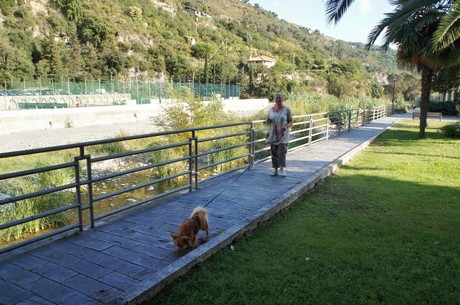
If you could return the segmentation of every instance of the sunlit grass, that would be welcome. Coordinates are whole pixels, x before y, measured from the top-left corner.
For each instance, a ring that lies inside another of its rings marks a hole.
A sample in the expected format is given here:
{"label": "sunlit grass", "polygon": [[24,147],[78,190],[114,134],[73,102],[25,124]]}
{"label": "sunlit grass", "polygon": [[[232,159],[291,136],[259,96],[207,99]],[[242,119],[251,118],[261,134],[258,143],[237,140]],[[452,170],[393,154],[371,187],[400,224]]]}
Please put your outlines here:
{"label": "sunlit grass", "polygon": [[406,120],[383,134],[359,156],[343,167],[338,175],[327,179],[323,185],[317,187],[305,198],[261,227],[251,235],[241,238],[234,243],[234,250],[224,249],[164,290],[152,300],[151,304],[457,304],[460,299],[460,185],[460,144],[458,140],[445,139],[437,129],[445,123],[429,122],[426,139],[418,140],[418,122]]}

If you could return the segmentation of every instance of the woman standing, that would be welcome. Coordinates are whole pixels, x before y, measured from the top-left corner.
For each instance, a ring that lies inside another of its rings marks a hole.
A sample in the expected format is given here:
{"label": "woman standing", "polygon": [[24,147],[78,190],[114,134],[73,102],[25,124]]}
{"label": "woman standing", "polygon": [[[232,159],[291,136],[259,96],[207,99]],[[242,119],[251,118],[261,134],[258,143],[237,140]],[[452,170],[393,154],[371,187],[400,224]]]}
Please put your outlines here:
{"label": "woman standing", "polygon": [[289,129],[293,124],[293,120],[291,111],[289,107],[283,105],[284,99],[283,95],[280,93],[276,93],[274,97],[275,105],[269,109],[267,121],[270,125],[267,140],[267,142],[271,144],[271,156],[273,171],[271,176],[286,176],[285,166],[286,168],[286,161],[289,139]]}

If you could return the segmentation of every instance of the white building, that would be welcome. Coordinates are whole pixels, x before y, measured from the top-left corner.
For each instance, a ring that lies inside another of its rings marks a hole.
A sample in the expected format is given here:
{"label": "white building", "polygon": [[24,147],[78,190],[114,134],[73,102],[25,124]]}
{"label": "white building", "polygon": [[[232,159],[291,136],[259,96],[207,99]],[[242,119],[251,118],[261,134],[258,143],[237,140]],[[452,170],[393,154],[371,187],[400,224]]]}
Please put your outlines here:
{"label": "white building", "polygon": [[250,64],[254,63],[256,64],[260,64],[269,68],[273,67],[276,63],[276,60],[270,57],[262,55],[262,56],[251,57],[247,62]]}

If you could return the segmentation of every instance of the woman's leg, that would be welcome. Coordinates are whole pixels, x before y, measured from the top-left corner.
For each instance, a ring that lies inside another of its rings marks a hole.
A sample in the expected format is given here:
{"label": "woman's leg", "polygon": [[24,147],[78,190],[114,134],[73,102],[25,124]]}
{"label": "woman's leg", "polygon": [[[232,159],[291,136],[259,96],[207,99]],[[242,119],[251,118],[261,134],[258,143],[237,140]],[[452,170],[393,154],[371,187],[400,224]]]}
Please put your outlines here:
{"label": "woman's leg", "polygon": [[286,166],[286,160],[288,147],[287,144],[282,143],[279,145],[278,152],[278,162],[280,170],[283,171]]}
{"label": "woman's leg", "polygon": [[273,145],[272,143],[271,148],[271,155],[272,167],[276,169],[277,169],[280,167],[279,158],[279,146],[281,145]]}

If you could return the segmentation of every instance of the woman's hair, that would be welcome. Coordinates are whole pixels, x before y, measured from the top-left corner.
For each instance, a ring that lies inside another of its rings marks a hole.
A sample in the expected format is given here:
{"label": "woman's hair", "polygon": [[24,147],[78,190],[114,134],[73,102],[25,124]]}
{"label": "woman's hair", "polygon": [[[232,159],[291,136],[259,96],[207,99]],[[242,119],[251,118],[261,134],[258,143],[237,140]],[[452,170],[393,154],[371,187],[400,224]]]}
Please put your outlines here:
{"label": "woman's hair", "polygon": [[279,97],[280,97],[282,102],[284,101],[284,97],[282,93],[279,92],[277,93],[273,96],[273,101],[276,102],[276,98]]}

